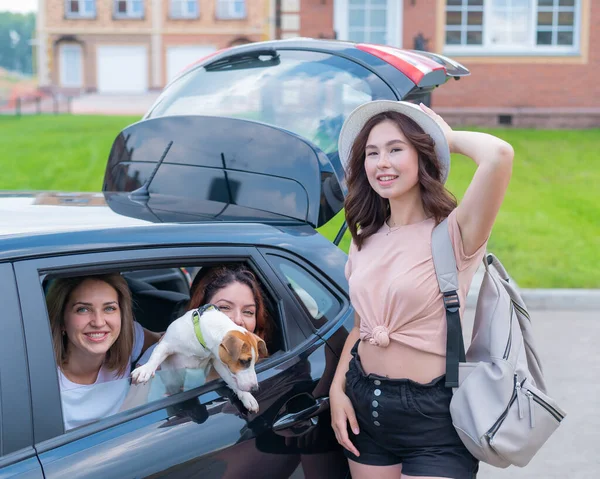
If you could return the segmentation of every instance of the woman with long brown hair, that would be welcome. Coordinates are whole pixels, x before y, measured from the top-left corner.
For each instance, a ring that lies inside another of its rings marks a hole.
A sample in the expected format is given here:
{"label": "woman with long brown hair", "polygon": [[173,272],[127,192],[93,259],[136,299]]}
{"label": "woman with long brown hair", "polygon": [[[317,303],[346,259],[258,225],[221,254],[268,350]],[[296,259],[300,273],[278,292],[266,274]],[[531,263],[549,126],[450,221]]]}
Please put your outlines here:
{"label": "woman with long brown hair", "polygon": [[215,305],[233,321],[238,325],[257,335],[269,346],[273,331],[273,325],[268,316],[262,291],[259,283],[254,273],[244,264],[231,263],[214,266],[203,267],[197,274],[191,286],[191,298],[187,306],[186,310],[196,309],[203,305],[211,303]]}
{"label": "woman with long brown hair", "polygon": [[118,412],[129,389],[128,378],[132,362],[160,338],[160,334],[146,330],[133,318],[131,293],[125,280],[119,273],[54,279],[50,285],[46,298],[57,364],[65,430],[95,421]]}
{"label": "woman with long brown hair", "polygon": [[[459,272],[459,297],[462,310],[473,277],[484,255],[487,241],[510,179],[514,152],[509,144],[489,134],[452,130],[442,118],[427,107],[404,102],[374,101],[358,107],[347,119],[340,134],[339,153],[346,170],[348,193],[345,204],[346,218],[352,238],[346,270],[356,322],[348,337],[330,391],[332,424],[339,443],[345,448],[353,479],[418,477],[467,479],[475,476],[479,465],[462,443],[453,426],[449,411],[452,389],[445,388],[446,316],[432,260],[431,235],[434,227],[446,218]],[[476,163],[477,170],[459,206],[444,185],[449,172],[451,152],[466,155]]]}
{"label": "woman with long brown hair", "polygon": [[[268,316],[261,287],[255,275],[248,267],[241,263],[228,263],[202,267],[195,276],[190,289],[190,299],[181,314],[208,304],[214,304],[236,324],[255,334],[265,341],[268,349],[271,345],[274,327],[272,322]],[[208,371],[197,370],[190,378],[184,387],[186,390],[217,378],[219,374],[212,368]],[[149,359],[153,350],[152,346],[137,362],[138,366],[146,363]],[[160,397],[166,393],[158,386],[156,390],[151,393],[153,397]]]}

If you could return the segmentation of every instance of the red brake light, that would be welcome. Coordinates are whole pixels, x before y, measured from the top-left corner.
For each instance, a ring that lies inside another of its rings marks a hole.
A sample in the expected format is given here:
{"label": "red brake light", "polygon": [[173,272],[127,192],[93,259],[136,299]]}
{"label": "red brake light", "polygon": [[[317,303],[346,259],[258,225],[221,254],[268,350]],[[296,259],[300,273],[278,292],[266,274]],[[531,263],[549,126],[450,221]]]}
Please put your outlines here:
{"label": "red brake light", "polygon": [[446,68],[442,65],[429,58],[422,56],[417,53],[381,45],[361,44],[357,44],[356,47],[361,50],[371,54],[390,64],[406,75],[413,82],[418,85],[424,76],[434,71],[439,70],[446,72]]}

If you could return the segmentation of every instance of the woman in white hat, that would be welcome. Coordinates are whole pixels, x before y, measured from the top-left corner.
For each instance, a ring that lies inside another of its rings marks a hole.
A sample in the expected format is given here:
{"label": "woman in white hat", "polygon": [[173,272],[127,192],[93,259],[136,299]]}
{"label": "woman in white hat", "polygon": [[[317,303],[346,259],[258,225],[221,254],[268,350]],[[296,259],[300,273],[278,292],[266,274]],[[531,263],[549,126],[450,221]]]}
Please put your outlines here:
{"label": "woman in white hat", "polygon": [[[356,312],[355,325],[349,335],[330,390],[332,423],[338,442],[345,448],[353,479],[428,477],[462,479],[474,478],[479,464],[461,442],[452,424],[449,409],[452,390],[445,387],[446,316],[432,261],[431,236],[433,228],[446,217],[459,271],[459,295],[462,313],[471,281],[484,255],[486,244],[509,182],[514,154],[511,145],[489,134],[452,130],[442,118],[423,105],[381,100],[361,105],[348,117],[340,133],[339,151],[346,170],[348,193],[345,205],[347,222],[352,238],[346,270],[352,303]],[[460,205],[444,187],[449,171],[451,152],[468,156],[476,163],[477,169]]]}

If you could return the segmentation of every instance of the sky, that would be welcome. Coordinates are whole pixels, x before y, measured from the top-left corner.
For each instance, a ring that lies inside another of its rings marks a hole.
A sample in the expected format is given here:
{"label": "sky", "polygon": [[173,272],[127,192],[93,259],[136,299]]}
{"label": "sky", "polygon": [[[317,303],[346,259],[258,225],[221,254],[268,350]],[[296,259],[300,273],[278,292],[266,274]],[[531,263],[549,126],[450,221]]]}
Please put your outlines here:
{"label": "sky", "polygon": [[38,0],[0,0],[0,11],[7,11],[18,12],[22,13],[27,12],[36,11],[37,9]]}

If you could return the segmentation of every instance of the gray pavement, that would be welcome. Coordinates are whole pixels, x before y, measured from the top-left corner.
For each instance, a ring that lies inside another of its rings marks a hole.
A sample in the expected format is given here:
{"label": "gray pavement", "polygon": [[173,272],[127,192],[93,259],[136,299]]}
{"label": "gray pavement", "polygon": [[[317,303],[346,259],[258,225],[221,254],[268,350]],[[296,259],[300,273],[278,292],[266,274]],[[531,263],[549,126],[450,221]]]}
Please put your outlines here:
{"label": "gray pavement", "polygon": [[73,99],[71,108],[73,114],[116,115],[139,115],[140,117],[147,112],[159,95],[159,92],[149,92],[142,94],[103,94],[95,93],[82,95]]}
{"label": "gray pavement", "polygon": [[[596,311],[600,312],[600,289],[529,289],[519,288],[522,298],[529,309],[560,311]],[[467,307],[475,307],[479,290],[484,274],[483,264],[475,274],[467,298]],[[518,287],[517,283],[511,277],[511,282]]]}
{"label": "gray pavement", "polygon": [[[499,469],[482,464],[478,478],[483,479],[596,479],[600,477],[600,311],[562,311],[530,310],[532,318],[537,349],[540,353],[549,393],[566,412],[567,416],[555,433],[525,468],[511,467],[507,469]],[[469,308],[464,318],[465,340],[468,345],[473,323],[473,309]]]}

